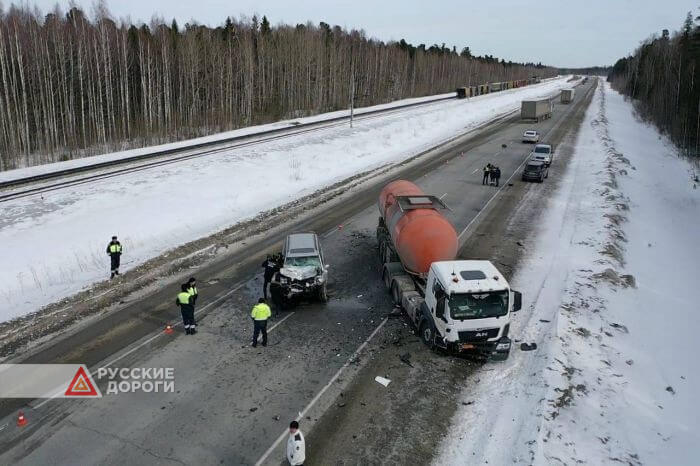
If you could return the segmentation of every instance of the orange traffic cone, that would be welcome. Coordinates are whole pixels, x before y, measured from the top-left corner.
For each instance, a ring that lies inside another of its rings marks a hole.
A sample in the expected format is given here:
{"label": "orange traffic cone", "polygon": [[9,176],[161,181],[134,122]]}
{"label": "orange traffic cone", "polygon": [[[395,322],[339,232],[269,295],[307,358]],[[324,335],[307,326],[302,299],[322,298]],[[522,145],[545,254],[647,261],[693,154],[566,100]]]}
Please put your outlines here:
{"label": "orange traffic cone", "polygon": [[172,326],[173,325],[167,324],[164,331],[165,334],[171,334],[175,331],[174,330]]}
{"label": "orange traffic cone", "polygon": [[20,427],[24,427],[28,423],[24,415],[23,411],[19,411],[17,419],[17,426]]}

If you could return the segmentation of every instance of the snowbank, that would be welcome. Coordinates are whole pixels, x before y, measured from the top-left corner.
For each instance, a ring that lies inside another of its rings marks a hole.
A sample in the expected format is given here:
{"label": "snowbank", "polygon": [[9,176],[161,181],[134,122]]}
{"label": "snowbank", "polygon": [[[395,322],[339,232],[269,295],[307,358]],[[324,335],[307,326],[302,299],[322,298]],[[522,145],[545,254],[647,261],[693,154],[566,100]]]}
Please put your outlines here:
{"label": "snowbank", "polygon": [[473,402],[456,413],[453,430],[442,446],[435,464],[612,464],[696,464],[700,448],[700,409],[694,398],[700,389],[700,377],[693,344],[700,329],[697,302],[700,218],[700,192],[691,180],[692,165],[674,155],[674,150],[653,128],[636,120],[630,103],[603,83],[586,115],[571,164],[556,196],[549,203],[546,223],[534,238],[530,256],[513,279],[514,287],[523,291],[524,305],[511,332],[516,338],[539,343],[537,352],[515,351],[506,363],[485,366],[475,377],[480,379],[476,390],[464,394],[464,400]]}
{"label": "snowbank", "polygon": [[359,122],[352,128],[342,126],[181,162],[47,193],[2,204],[3,214],[0,218],[1,295],[0,320],[6,320],[35,311],[42,306],[57,301],[109,276],[109,262],[105,250],[110,237],[117,234],[124,247],[121,271],[126,271],[174,247],[216,232],[259,213],[291,201],[360,172],[401,161],[454,136],[517,109],[521,100],[550,95],[571,84],[563,78],[541,84],[463,100],[455,100]]}

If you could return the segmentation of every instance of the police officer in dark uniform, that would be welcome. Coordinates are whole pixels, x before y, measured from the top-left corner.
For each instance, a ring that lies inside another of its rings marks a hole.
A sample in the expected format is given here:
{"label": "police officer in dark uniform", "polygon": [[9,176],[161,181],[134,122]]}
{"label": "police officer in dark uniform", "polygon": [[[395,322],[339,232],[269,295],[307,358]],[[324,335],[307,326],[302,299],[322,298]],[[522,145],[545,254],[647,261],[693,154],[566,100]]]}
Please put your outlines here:
{"label": "police officer in dark uniform", "polygon": [[181,291],[177,296],[175,303],[180,307],[184,326],[186,334],[189,335],[196,333],[196,325],[194,319],[194,296],[188,292],[188,284],[181,284]]}
{"label": "police officer in dark uniform", "polygon": [[188,289],[187,290],[193,297],[193,304],[196,304],[196,301],[198,297],[198,292],[196,286],[196,280],[193,276],[188,280],[187,285]]}
{"label": "police officer in dark uniform", "polygon": [[263,296],[267,300],[267,295],[268,287],[274,275],[280,268],[277,258],[268,254],[266,260],[261,264],[264,269],[264,273]]}
{"label": "police officer in dark uniform", "polygon": [[110,257],[111,261],[111,274],[110,279],[115,277],[115,275],[119,275],[120,257],[122,253],[122,247],[120,243],[117,239],[117,236],[113,236],[112,239],[108,245],[106,251]]}

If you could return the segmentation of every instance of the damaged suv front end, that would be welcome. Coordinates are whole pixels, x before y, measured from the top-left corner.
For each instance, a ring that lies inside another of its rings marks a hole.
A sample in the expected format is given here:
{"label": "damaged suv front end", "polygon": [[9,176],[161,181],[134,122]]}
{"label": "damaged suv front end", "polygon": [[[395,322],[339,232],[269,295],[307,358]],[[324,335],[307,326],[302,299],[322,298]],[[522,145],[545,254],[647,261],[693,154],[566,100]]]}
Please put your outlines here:
{"label": "damaged suv front end", "polygon": [[327,301],[327,288],[328,266],[324,265],[322,252],[317,236],[312,233],[300,233],[289,235],[286,240],[283,251],[284,263],[273,279],[271,286],[271,293],[274,301],[278,304],[285,306],[302,299],[317,299],[323,302]]}

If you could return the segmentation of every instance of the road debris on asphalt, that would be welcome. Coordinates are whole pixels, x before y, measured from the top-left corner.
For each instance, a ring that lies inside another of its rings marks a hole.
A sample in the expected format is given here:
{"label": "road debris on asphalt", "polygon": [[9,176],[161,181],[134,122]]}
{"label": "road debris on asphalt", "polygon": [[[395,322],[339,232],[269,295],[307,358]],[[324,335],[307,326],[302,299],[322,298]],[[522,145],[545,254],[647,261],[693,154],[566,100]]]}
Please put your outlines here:
{"label": "road debris on asphalt", "polygon": [[381,376],[376,376],[375,379],[375,381],[379,383],[385,387],[387,387],[391,381],[390,379],[385,378]]}
{"label": "road debris on asphalt", "polygon": [[402,362],[412,368],[414,367],[411,362],[410,359],[411,356],[410,353],[407,353],[400,355],[399,358]]}
{"label": "road debris on asphalt", "polygon": [[538,348],[536,343],[529,343],[531,344],[526,343],[522,343],[520,347],[522,351],[532,351]]}

